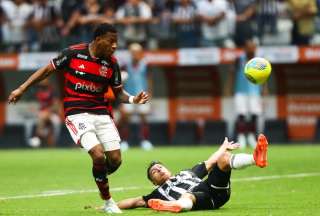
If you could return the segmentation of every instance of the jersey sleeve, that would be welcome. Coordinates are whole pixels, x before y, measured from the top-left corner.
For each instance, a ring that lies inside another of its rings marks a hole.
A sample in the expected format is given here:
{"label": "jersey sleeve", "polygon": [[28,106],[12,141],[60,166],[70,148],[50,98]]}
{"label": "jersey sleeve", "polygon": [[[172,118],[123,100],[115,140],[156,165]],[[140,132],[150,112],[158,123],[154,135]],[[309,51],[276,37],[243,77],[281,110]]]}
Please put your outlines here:
{"label": "jersey sleeve", "polygon": [[162,195],[161,194],[158,190],[158,188],[156,189],[149,194],[148,195],[142,196],[143,200],[147,203],[148,203],[148,200],[153,199],[157,199],[168,200]]}
{"label": "jersey sleeve", "polygon": [[118,87],[122,85],[121,73],[119,64],[117,63],[119,62],[114,62],[113,67],[113,73],[111,79],[111,83],[110,83],[112,87]]}
{"label": "jersey sleeve", "polygon": [[191,173],[192,171],[198,178],[203,179],[208,173],[208,171],[207,170],[204,162],[197,164],[191,169]]}
{"label": "jersey sleeve", "polygon": [[73,53],[70,49],[65,49],[56,57],[51,60],[51,63],[54,68],[58,70],[63,69],[68,66]]}

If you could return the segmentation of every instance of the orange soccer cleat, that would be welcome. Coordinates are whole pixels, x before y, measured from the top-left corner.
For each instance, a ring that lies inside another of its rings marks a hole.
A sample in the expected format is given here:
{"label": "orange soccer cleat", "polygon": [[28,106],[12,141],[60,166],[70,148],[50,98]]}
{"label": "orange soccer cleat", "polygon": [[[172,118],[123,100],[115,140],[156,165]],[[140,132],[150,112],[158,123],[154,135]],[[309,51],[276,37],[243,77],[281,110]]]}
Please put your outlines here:
{"label": "orange soccer cleat", "polygon": [[262,168],[267,166],[267,156],[268,142],[266,137],[262,134],[260,134],[258,138],[256,147],[253,154],[256,165]]}
{"label": "orange soccer cleat", "polygon": [[150,199],[148,202],[148,206],[153,209],[159,211],[166,211],[173,212],[177,213],[182,211],[182,207],[174,201],[166,201],[158,199]]}

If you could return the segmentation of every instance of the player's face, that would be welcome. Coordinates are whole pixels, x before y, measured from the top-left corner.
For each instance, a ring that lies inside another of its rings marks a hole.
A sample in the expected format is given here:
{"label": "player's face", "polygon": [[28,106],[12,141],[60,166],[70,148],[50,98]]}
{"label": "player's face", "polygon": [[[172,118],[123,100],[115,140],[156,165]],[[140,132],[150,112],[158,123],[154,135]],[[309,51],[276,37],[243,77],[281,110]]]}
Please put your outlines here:
{"label": "player's face", "polygon": [[152,182],[156,185],[160,185],[164,183],[166,181],[171,177],[171,173],[167,168],[160,164],[155,164],[150,170],[150,175]]}
{"label": "player's face", "polygon": [[115,51],[117,47],[117,34],[115,33],[105,33],[107,34],[97,37],[95,41],[96,47],[96,54],[95,52],[96,57],[103,58],[110,58],[113,54]]}

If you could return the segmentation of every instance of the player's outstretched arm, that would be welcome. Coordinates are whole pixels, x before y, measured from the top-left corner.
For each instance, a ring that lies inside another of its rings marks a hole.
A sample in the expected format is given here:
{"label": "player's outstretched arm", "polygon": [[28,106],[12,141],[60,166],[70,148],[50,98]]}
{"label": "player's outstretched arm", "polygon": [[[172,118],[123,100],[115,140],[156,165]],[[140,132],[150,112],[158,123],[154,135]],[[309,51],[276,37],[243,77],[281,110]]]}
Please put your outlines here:
{"label": "player's outstretched arm", "polygon": [[142,197],[136,197],[134,198],[130,198],[123,200],[119,201],[117,204],[120,209],[130,209],[140,207],[146,207],[146,204]]}
{"label": "player's outstretched arm", "polygon": [[31,86],[39,82],[47,77],[55,70],[52,66],[51,64],[48,65],[43,67],[38,70],[34,73],[21,85],[16,89],[11,92],[8,98],[8,103],[16,103],[21,97],[26,90]]}
{"label": "player's outstretched arm", "polygon": [[121,87],[117,87],[113,88],[113,92],[115,93],[116,97],[118,97],[122,103],[126,103],[141,104],[145,104],[149,99],[149,95],[145,92],[143,91],[134,96],[131,95],[122,88],[122,85]]}

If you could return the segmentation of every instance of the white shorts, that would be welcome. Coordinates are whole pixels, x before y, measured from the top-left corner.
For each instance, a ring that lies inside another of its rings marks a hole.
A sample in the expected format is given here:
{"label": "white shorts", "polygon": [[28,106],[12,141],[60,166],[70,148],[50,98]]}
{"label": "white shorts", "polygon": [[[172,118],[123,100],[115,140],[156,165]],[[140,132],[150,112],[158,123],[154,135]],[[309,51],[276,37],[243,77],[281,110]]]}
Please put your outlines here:
{"label": "white shorts", "polygon": [[123,102],[122,106],[123,110],[127,113],[132,114],[136,113],[141,114],[149,114],[151,110],[151,105],[150,103],[142,104],[124,104]]}
{"label": "white shorts", "polygon": [[[100,115],[85,113],[81,113],[79,114],[71,115],[66,117],[65,122],[66,126],[68,129],[71,136],[75,143],[80,145],[87,151],[88,151],[98,144],[103,144],[105,151],[111,151],[115,150],[120,149],[120,137],[117,129],[112,119],[109,115]],[[87,135],[83,137],[84,133]]]}
{"label": "white shorts", "polygon": [[261,96],[257,95],[248,95],[239,93],[234,96],[235,108],[235,110],[238,115],[244,115],[251,114],[258,115],[262,114],[262,101]]}

